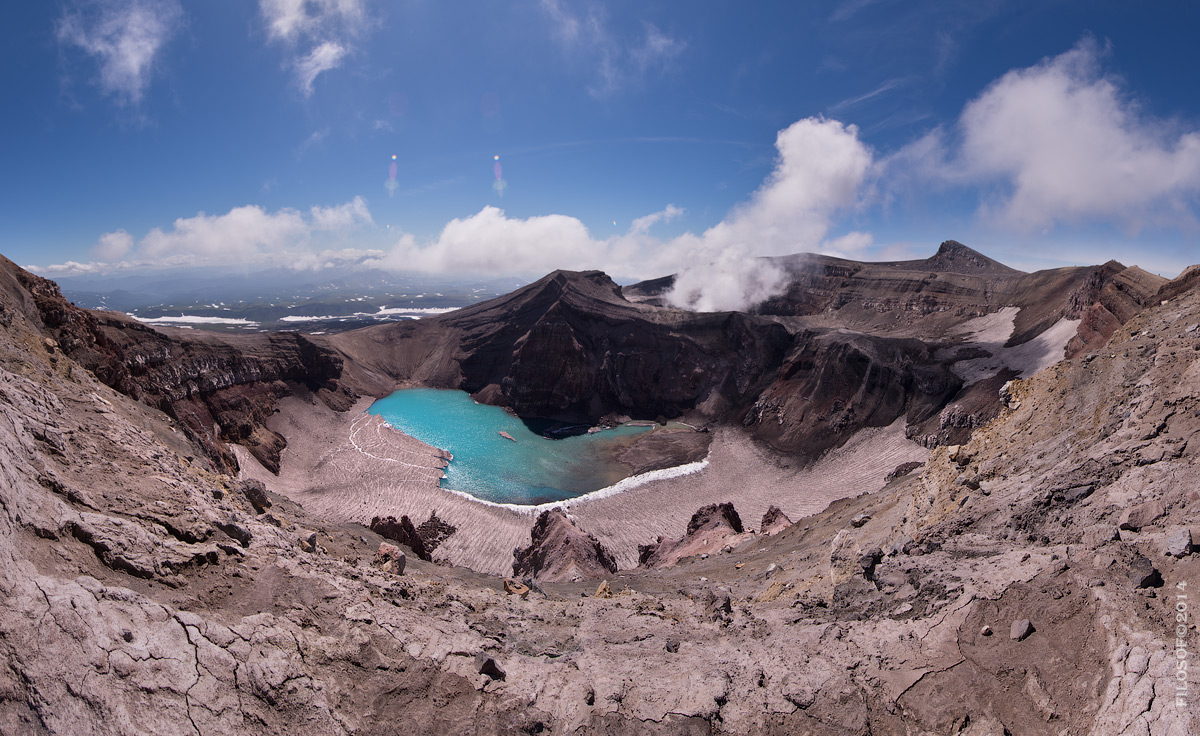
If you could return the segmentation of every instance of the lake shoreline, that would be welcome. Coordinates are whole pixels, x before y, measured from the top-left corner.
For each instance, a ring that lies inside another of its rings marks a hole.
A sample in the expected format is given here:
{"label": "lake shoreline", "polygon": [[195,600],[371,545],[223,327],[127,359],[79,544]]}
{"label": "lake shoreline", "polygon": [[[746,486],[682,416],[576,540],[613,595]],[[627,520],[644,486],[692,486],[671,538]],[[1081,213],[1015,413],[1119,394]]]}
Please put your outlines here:
{"label": "lake shoreline", "polygon": [[[330,522],[351,522],[368,525],[373,516],[408,516],[418,525],[433,513],[458,528],[435,552],[435,559],[490,574],[511,575],[513,549],[527,547],[536,514],[531,506],[522,511],[485,503],[440,488],[439,482],[446,459],[441,451],[389,427],[380,418],[363,413],[374,399],[363,398],[347,412],[335,412],[314,398],[292,396],[284,399],[268,425],[287,439],[278,477],[259,465],[244,448],[235,447],[244,477],[261,479],[271,491],[280,493]],[[882,487],[887,473],[905,461],[924,461],[929,451],[905,438],[902,418],[889,427],[865,430],[845,445],[805,469],[754,441],[737,427],[719,427],[707,436],[710,441],[704,466],[674,477],[653,476],[644,483],[605,495],[566,502],[569,514],[584,531],[595,535],[613,554],[621,570],[637,566],[637,545],[682,535],[692,514],[703,505],[732,501],[747,528],[755,528],[768,507],[775,504],[794,520],[820,511],[832,501]]]}
{"label": "lake shoreline", "polygon": [[392,428],[445,451],[451,459],[441,486],[502,506],[538,506],[567,500],[610,487],[627,477],[700,460],[707,450],[707,434],[697,437],[689,430],[649,423],[604,425],[560,437],[547,437],[531,422],[514,415],[505,408],[480,403],[465,391],[415,387],[400,388],[370,404],[366,413],[382,417]]}

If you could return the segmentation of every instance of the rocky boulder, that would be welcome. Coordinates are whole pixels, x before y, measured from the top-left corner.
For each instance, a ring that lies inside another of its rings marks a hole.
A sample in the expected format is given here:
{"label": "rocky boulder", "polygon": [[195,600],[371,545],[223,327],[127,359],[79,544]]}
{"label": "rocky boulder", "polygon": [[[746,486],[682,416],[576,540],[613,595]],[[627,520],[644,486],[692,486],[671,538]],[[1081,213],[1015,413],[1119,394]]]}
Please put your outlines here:
{"label": "rocky boulder", "polygon": [[1179,527],[1168,534],[1164,546],[1164,553],[1168,556],[1179,558],[1185,557],[1191,552],[1193,545],[1193,540],[1190,528],[1186,527]]}
{"label": "rocky boulder", "polygon": [[1131,584],[1138,589],[1163,586],[1163,579],[1161,574],[1147,558],[1138,554],[1134,558],[1129,567],[1128,578]]}
{"label": "rocky boulder", "polygon": [[384,542],[379,547],[373,560],[373,564],[386,572],[394,574],[403,574],[406,564],[406,556],[399,548],[394,545]]}
{"label": "rocky boulder", "polygon": [[1164,516],[1166,512],[1162,504],[1157,501],[1151,501],[1127,509],[1122,515],[1119,525],[1120,530],[1138,531]]}

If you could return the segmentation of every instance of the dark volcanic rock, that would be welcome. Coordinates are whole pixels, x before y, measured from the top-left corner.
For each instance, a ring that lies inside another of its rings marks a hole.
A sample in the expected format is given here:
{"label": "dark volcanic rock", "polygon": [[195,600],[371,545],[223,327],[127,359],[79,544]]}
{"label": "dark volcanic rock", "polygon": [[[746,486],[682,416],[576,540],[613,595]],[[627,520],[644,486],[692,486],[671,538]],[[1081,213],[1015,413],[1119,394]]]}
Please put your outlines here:
{"label": "dark volcanic rock", "polygon": [[917,461],[910,461],[899,465],[886,476],[885,481],[889,483],[898,478],[905,476],[922,467],[924,463]]}
{"label": "dark volcanic rock", "polygon": [[930,347],[915,339],[883,338],[854,333],[807,330],[798,334],[775,379],[745,412],[742,423],[757,437],[778,449],[799,452],[811,458],[846,441],[847,437],[863,427],[887,426],[903,415],[913,424],[935,416],[959,392],[963,382],[936,358]]}
{"label": "dark volcanic rock", "polygon": [[727,527],[740,534],[743,530],[741,520],[732,503],[726,502],[719,504],[713,504],[703,507],[693,514],[687,526],[686,535],[690,537],[707,530]]}
{"label": "dark volcanic rock", "polygon": [[416,533],[423,541],[427,551],[432,554],[440,544],[457,531],[456,527],[441,519],[433,512],[428,520],[416,527]]}
{"label": "dark volcanic rock", "polygon": [[617,566],[612,556],[594,536],[585,533],[576,526],[559,507],[542,512],[531,531],[531,546],[514,551],[513,574],[518,577],[529,576],[535,580],[552,582],[600,578],[616,572]]}
{"label": "dark volcanic rock", "polygon": [[1151,561],[1138,553],[1129,565],[1128,577],[1132,585],[1139,589],[1155,587],[1160,587],[1164,584],[1161,574]]}
{"label": "dark volcanic rock", "polygon": [[408,546],[420,560],[431,561],[431,555],[424,541],[412,523],[408,516],[404,515],[398,522],[393,516],[383,517],[373,517],[370,525],[370,529],[381,536]]}
{"label": "dark volcanic rock", "polygon": [[262,482],[254,479],[239,481],[237,488],[250,503],[257,513],[262,513],[267,509],[271,507],[272,503],[267,494],[265,486]]}

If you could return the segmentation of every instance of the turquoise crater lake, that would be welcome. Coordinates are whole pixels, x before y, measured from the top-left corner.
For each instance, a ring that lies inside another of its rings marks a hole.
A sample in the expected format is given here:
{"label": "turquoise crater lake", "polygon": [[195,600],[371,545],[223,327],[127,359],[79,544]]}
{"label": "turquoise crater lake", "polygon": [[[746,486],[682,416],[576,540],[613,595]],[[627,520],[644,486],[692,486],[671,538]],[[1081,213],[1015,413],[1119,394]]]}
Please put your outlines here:
{"label": "turquoise crater lake", "polygon": [[[402,389],[374,402],[367,411],[384,419],[389,425],[425,443],[450,452],[453,456],[440,486],[496,503],[530,505],[566,500],[613,485],[629,475],[629,469],[615,460],[615,452],[651,427],[631,425],[552,440],[530,430],[524,422],[501,408],[477,403],[464,391],[431,389]],[[504,431],[514,439],[507,439],[499,433]]]}

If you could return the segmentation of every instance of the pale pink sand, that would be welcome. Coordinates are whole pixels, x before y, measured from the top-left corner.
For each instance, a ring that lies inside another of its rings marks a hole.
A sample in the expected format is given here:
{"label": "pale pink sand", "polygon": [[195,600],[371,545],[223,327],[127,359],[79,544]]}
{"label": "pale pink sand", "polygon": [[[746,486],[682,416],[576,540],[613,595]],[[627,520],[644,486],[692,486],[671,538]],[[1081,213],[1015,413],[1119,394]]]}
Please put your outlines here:
{"label": "pale pink sand", "polygon": [[888,427],[864,430],[842,448],[832,451],[807,469],[781,468],[778,457],[770,454],[738,429],[724,428],[717,430],[705,470],[698,473],[657,482],[614,496],[569,504],[568,512],[584,530],[597,536],[613,553],[621,569],[636,566],[638,545],[654,541],[659,534],[666,538],[681,537],[692,514],[706,504],[732,501],[745,527],[756,529],[770,504],[777,506],[793,521],[818,512],[837,499],[881,489],[885,476],[899,465],[909,461],[925,461],[928,450],[905,438],[903,418]]}
{"label": "pale pink sand", "polygon": [[[246,451],[235,447],[245,477],[253,477],[330,521],[369,523],[372,516],[407,515],[418,525],[433,511],[459,529],[436,550],[435,558],[486,573],[511,574],[512,550],[528,545],[537,508],[518,509],[481,503],[439,488],[443,453],[384,425],[381,419],[363,413],[372,401],[364,398],[351,411],[338,414],[320,404],[293,397],[284,400],[269,425],[288,439],[278,478],[263,468]],[[803,471],[782,467],[779,460],[736,428],[717,429],[706,467],[692,474],[653,482],[616,494],[566,502],[569,515],[586,531],[596,535],[614,555],[621,569],[636,566],[638,545],[682,535],[693,512],[707,504],[732,500],[746,527],[756,529],[769,504],[779,506],[793,521],[821,510],[834,500],[882,488],[884,476],[902,462],[925,460],[928,451],[905,438],[903,419],[886,428],[865,430],[847,444]]]}

